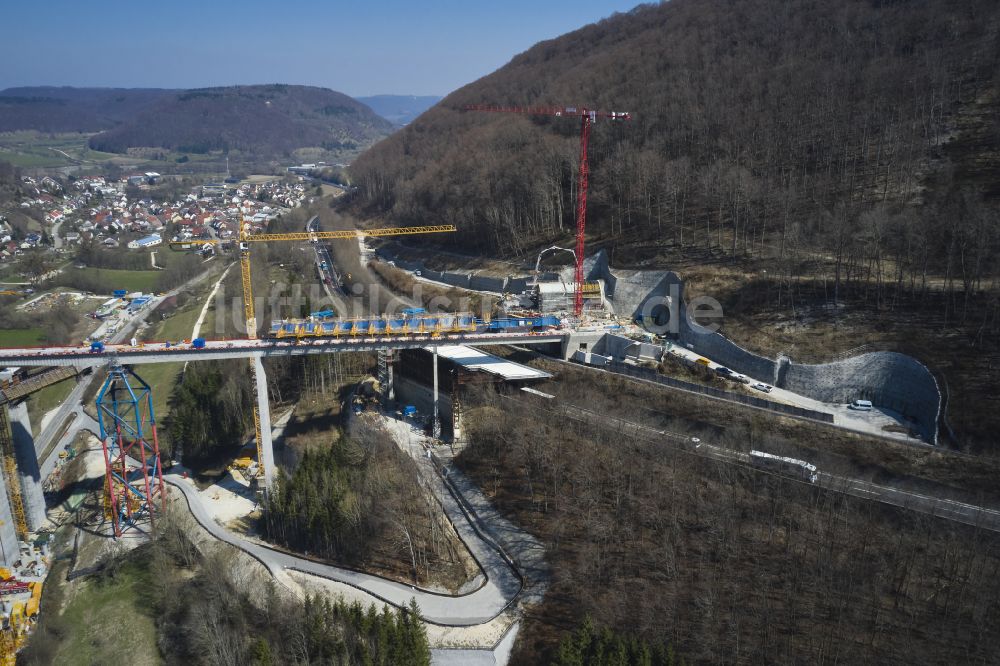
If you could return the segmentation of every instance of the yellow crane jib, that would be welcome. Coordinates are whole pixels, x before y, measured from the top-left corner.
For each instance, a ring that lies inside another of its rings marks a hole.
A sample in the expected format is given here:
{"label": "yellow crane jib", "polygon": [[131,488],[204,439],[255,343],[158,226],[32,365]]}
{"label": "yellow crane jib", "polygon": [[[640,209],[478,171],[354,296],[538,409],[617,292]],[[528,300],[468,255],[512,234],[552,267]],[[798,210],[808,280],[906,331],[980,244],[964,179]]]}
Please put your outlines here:
{"label": "yellow crane jib", "polygon": [[[353,230],[308,232],[241,234],[238,243],[250,242],[299,241],[348,239],[362,237],[380,237],[410,235],[434,233],[455,232],[458,228],[453,225],[430,225],[426,226],[379,228],[364,230]],[[172,241],[169,244],[172,249],[186,249],[192,246],[215,245],[226,241],[215,239],[190,239],[192,240]]]}

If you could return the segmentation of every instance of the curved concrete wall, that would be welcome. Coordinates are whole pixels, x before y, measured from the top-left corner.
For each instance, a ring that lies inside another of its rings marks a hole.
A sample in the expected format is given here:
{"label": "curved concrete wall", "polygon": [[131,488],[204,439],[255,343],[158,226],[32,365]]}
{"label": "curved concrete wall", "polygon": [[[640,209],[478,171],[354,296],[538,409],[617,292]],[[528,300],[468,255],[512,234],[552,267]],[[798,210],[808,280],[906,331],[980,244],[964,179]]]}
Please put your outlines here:
{"label": "curved concrete wall", "polygon": [[941,393],[932,373],[916,359],[896,352],[874,352],[831,363],[812,365],[789,363],[779,386],[825,402],[848,403],[855,399],[868,399],[877,406],[895,410],[916,421],[920,427],[922,436],[928,441],[936,444],[941,402]]}

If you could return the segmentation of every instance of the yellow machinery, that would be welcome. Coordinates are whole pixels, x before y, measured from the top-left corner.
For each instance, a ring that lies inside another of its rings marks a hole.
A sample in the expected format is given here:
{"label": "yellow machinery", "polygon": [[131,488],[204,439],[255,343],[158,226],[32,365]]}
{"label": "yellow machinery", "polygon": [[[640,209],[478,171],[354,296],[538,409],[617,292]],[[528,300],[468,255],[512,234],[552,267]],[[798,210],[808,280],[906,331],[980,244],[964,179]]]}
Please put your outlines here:
{"label": "yellow machinery", "polygon": [[7,493],[18,536],[22,541],[28,541],[28,531],[16,462],[11,436],[7,403],[21,399],[43,388],[75,376],[78,370],[68,367],[57,367],[27,378],[9,383],[0,388],[0,469],[5,478]]}
{"label": "yellow machinery", "polygon": [[[250,224],[244,220],[241,226],[238,240],[243,294],[244,311],[248,339],[257,339],[257,326],[252,289],[250,261],[250,242],[297,241],[311,241],[368,237],[381,237],[449,232],[457,231],[455,225],[440,225],[360,230],[308,232],[268,233],[250,234]],[[253,415],[257,452],[258,467],[257,476],[264,475],[264,460],[259,407],[256,400],[253,404]],[[187,248],[196,245],[215,245],[221,241],[215,240],[190,240],[170,243],[172,247]],[[255,359],[251,358],[249,362],[252,382],[256,385],[256,366]]]}
{"label": "yellow machinery", "polygon": [[16,462],[7,414],[7,405],[0,405],[0,463],[7,487],[7,493],[11,510],[15,523],[16,531],[20,540],[28,540],[28,531]]}

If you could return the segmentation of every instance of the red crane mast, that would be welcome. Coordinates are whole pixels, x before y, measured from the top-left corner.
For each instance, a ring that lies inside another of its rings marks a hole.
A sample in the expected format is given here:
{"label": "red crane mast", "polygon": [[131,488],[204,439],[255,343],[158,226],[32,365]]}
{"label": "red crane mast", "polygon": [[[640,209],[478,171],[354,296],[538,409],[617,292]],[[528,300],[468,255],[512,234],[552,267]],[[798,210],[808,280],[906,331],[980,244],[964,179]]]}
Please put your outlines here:
{"label": "red crane mast", "polygon": [[582,315],[583,301],[583,267],[586,219],[587,197],[589,178],[588,146],[591,124],[599,118],[606,118],[610,120],[631,120],[631,114],[627,112],[612,111],[608,112],[575,107],[528,107],[485,105],[466,105],[464,110],[473,111],[499,112],[562,117],[562,116],[581,117],[580,160],[578,179],[578,194],[576,216],[577,228],[575,257],[574,296],[574,314],[578,317]]}

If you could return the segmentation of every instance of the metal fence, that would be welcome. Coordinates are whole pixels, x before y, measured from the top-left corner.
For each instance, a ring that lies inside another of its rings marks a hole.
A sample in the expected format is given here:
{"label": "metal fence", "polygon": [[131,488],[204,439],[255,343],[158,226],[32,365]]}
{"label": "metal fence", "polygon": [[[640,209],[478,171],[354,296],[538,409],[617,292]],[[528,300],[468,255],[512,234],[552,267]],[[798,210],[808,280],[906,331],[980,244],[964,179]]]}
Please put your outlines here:
{"label": "metal fence", "polygon": [[755,396],[745,395],[681,380],[662,375],[654,369],[637,366],[614,361],[606,367],[612,372],[653,382],[678,389],[710,396],[720,399],[802,418],[806,418],[832,424],[834,419],[832,414],[776,402]]}

